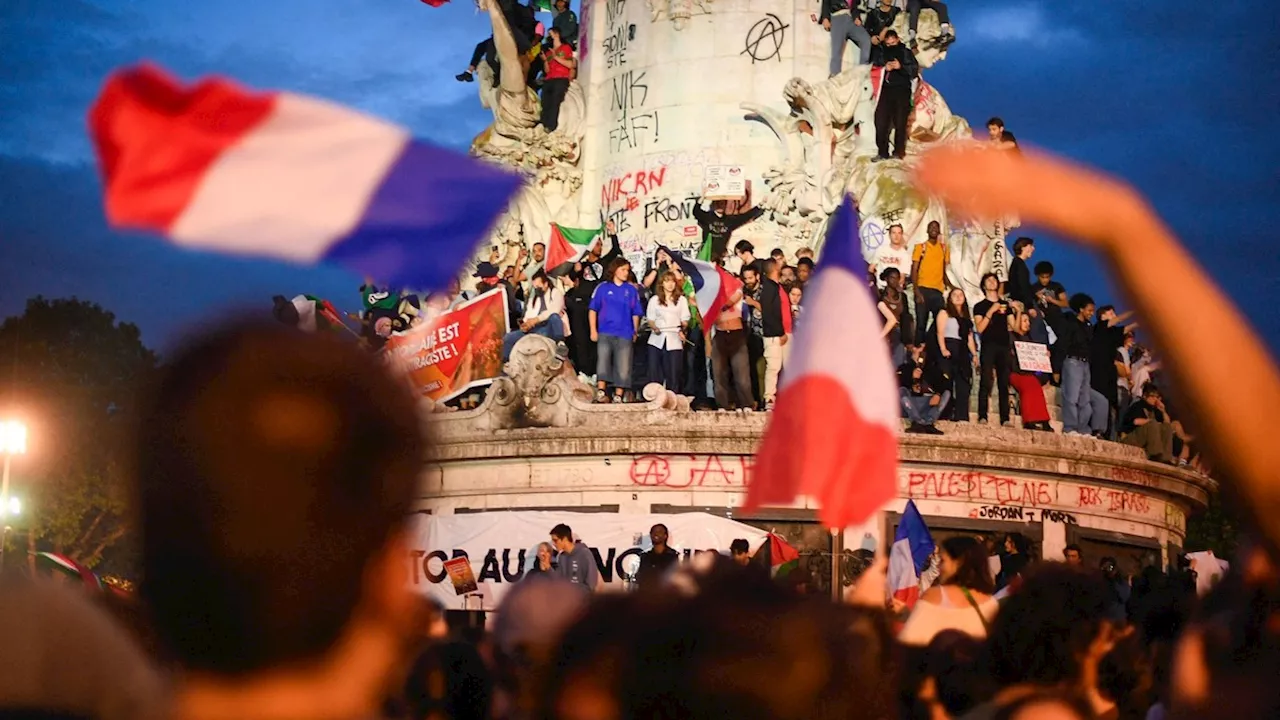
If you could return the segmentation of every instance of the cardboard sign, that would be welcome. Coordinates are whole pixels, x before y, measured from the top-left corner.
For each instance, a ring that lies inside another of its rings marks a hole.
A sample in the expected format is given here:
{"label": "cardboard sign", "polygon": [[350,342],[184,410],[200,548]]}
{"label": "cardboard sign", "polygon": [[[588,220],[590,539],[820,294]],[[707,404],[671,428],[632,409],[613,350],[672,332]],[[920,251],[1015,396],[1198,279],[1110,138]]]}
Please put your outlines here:
{"label": "cardboard sign", "polygon": [[1042,372],[1049,373],[1053,372],[1048,346],[1044,344],[1018,341],[1014,343],[1020,369],[1025,372]]}
{"label": "cardboard sign", "polygon": [[508,329],[507,295],[503,289],[497,288],[440,315],[429,322],[392,335],[384,346],[383,358],[407,375],[416,392],[438,402],[447,401],[471,388],[488,384],[502,373],[501,350],[502,340]]}
{"label": "cardboard sign", "polygon": [[747,189],[746,173],[741,166],[733,165],[714,165],[705,167],[704,175],[703,192],[704,198],[709,200],[732,199],[742,198],[746,195]]}
{"label": "cardboard sign", "polygon": [[443,565],[453,586],[456,595],[464,595],[476,592],[479,588],[468,558],[461,557],[444,562]]}

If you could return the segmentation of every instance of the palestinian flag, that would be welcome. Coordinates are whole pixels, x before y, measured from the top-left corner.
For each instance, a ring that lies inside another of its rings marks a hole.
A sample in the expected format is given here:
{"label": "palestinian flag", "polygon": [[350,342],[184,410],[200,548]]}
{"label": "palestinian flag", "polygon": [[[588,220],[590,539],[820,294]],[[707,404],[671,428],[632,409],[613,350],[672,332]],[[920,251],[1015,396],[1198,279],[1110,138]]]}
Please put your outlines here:
{"label": "palestinian flag", "polygon": [[775,579],[782,579],[799,568],[799,554],[797,550],[776,534],[770,533],[752,557],[752,563],[768,569],[771,577]]}
{"label": "palestinian flag", "polygon": [[50,571],[62,574],[72,579],[81,581],[88,589],[102,590],[102,584],[97,575],[86,567],[63,555],[47,552],[40,552],[36,554],[37,565]]}
{"label": "palestinian flag", "polygon": [[553,11],[554,0],[532,0],[531,5],[536,11],[545,12],[549,13]]}
{"label": "palestinian flag", "polygon": [[583,257],[601,235],[603,228],[586,229],[565,227],[552,222],[550,238],[547,247],[545,266],[547,275],[552,276],[568,273],[576,262]]}
{"label": "palestinian flag", "polygon": [[697,259],[708,263],[712,261],[712,242],[710,234],[704,234],[704,240],[697,254]]}

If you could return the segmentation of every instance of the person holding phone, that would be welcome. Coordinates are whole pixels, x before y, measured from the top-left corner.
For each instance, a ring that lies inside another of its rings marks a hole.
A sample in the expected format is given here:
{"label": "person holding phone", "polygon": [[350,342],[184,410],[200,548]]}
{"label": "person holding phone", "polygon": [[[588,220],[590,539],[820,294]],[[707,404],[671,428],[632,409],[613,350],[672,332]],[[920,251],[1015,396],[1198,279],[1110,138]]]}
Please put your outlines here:
{"label": "person holding phone", "polygon": [[973,307],[974,324],[981,338],[980,357],[980,375],[978,405],[978,422],[987,422],[993,375],[998,392],[1000,421],[1002,425],[1010,422],[1009,385],[1011,370],[1011,351],[1012,345],[1009,322],[1011,316],[1009,301],[999,295],[999,277],[993,273],[987,273],[982,277],[980,285],[984,292],[984,299]]}

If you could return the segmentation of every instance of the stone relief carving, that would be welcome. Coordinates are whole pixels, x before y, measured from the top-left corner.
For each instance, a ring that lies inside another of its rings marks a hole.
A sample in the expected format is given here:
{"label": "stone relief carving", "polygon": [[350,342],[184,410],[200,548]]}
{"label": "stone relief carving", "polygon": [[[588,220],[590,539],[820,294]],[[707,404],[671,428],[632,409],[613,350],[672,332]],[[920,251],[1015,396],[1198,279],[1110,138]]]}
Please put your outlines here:
{"label": "stone relief carving", "polygon": [[674,412],[690,412],[691,399],[671,392],[657,384],[648,384],[641,393],[646,402],[622,405],[612,404],[593,404],[593,388],[578,378],[572,365],[563,355],[560,344],[542,336],[526,335],[515,344],[502,376],[491,384],[484,402],[474,410],[441,413],[433,408],[428,409],[474,430],[495,430],[542,427],[586,427],[603,421],[613,423],[621,420],[646,424],[662,424]]}
{"label": "stone relief carving", "polygon": [[711,0],[646,0],[651,13],[651,21],[656,22],[665,18],[670,19],[675,29],[681,30],[686,27],[690,18],[696,14],[708,14],[712,11],[708,7]]}
{"label": "stone relief carving", "polygon": [[[901,223],[910,244],[925,241],[928,223],[937,220],[949,235],[953,258],[952,279],[972,301],[982,296],[977,283],[984,272],[1008,273],[1004,235],[1018,223],[1013,217],[990,223],[950,217],[941,202],[916,192],[910,180],[911,169],[920,154],[941,143],[973,141],[968,122],[952,113],[941,94],[922,77],[915,90],[907,159],[876,162],[874,114],[876,95],[871,67],[855,65],[832,77],[813,83],[797,76],[786,83],[782,92],[788,111],[764,104],[742,103],[750,118],[767,124],[782,142],[783,161],[763,174],[769,191],[760,203],[772,212],[783,247],[804,245],[820,251],[827,222],[845,194],[852,194],[862,214],[862,251],[868,259],[887,237],[887,225]],[[946,58],[946,49],[936,46],[942,31],[935,12],[925,9],[919,18],[917,59],[923,71]],[[907,34],[907,15],[903,12],[894,26],[904,38]]]}

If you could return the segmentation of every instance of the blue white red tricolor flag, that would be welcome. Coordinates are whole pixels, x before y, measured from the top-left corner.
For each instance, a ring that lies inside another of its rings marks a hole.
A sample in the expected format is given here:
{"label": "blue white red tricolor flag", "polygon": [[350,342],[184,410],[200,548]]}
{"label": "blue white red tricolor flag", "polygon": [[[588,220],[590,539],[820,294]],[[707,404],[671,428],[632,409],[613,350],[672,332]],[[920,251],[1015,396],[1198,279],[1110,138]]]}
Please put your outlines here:
{"label": "blue white red tricolor flag", "polygon": [[820,501],[820,519],[830,528],[843,528],[863,522],[896,495],[897,437],[901,427],[897,382],[886,344],[879,336],[883,321],[867,283],[867,267],[861,255],[858,216],[848,198],[832,220],[816,274],[806,288],[804,321],[793,339],[778,398],[757,455],[745,506],[748,510],[772,504],[789,504],[802,494]]}
{"label": "blue white red tricolor flag", "polygon": [[438,289],[458,272],[522,183],[518,176],[460,154],[414,140],[405,129],[325,101],[287,93],[253,92],[225,79],[209,78],[188,87],[158,67],[146,64],[113,74],[90,112],[89,123],[104,178],[106,215],[113,226],[155,232],[186,248],[262,256],[305,264],[332,263],[390,285]]}
{"label": "blue white red tricolor flag", "polygon": [[929,564],[935,545],[928,528],[913,501],[909,499],[900,521],[890,551],[886,587],[892,598],[903,601],[910,609],[918,601],[920,592],[920,574]]}
{"label": "blue white red tricolor flag", "polygon": [[663,246],[658,246],[675,260],[692,283],[704,332],[709,333],[724,306],[728,305],[742,290],[743,285],[740,279],[717,265],[703,260],[689,258],[679,252]]}

